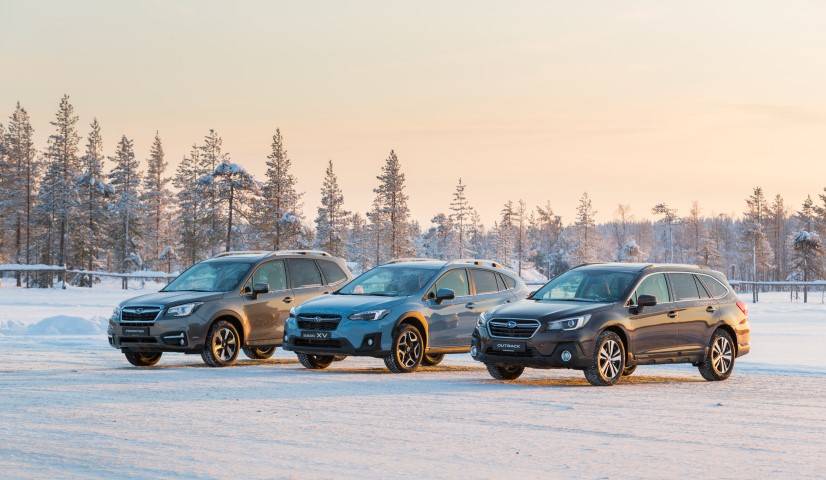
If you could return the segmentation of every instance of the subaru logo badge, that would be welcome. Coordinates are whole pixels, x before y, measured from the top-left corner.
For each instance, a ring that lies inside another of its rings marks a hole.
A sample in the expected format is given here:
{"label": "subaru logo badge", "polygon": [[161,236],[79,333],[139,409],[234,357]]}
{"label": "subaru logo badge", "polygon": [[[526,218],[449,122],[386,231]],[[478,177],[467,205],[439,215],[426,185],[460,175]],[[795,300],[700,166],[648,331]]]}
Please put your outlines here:
{"label": "subaru logo badge", "polygon": [[143,308],[136,308],[135,311],[137,313],[141,313],[143,312]]}
{"label": "subaru logo badge", "polygon": [[510,320],[512,321],[508,321],[506,325],[507,325],[507,328],[512,329],[513,329],[517,326],[517,322]]}
{"label": "subaru logo badge", "polygon": [[318,316],[314,317],[312,319],[313,322],[321,322],[322,320],[322,318]]}

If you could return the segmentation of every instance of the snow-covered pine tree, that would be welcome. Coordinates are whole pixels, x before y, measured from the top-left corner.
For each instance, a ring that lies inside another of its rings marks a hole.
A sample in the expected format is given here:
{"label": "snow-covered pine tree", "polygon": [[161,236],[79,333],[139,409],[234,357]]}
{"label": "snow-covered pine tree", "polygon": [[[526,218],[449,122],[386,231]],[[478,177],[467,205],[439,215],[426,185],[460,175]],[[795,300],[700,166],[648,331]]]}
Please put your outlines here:
{"label": "snow-covered pine tree", "polygon": [[[15,222],[9,220],[13,217],[10,198],[14,181],[12,177],[14,170],[9,162],[7,162],[5,140],[6,142],[5,126],[0,122],[0,227],[5,227],[0,233],[0,262],[8,262],[5,233],[9,225],[14,226]],[[18,287],[20,282],[18,278]]]}
{"label": "snow-covered pine tree", "polygon": [[[135,157],[133,141],[123,135],[117,145],[115,155],[109,158],[114,165],[109,175],[110,184],[114,192],[114,199],[112,204],[113,224],[111,235],[117,271],[124,272],[143,268],[143,263],[138,251],[138,241],[142,233],[139,214],[142,209],[140,198],[141,172],[139,170],[139,162]],[[128,279],[124,277],[122,283],[124,289],[128,287]]]}
{"label": "snow-covered pine tree", "polygon": [[787,275],[788,263],[788,230],[787,226],[788,220],[788,213],[781,195],[777,194],[769,208],[767,233],[771,247],[774,253],[774,267],[772,280],[780,281],[785,279]]}
{"label": "snow-covered pine tree", "polygon": [[[103,163],[104,159],[102,134],[98,120],[94,119],[90,126],[90,131],[87,137],[85,153],[82,158],[82,173],[78,180],[79,199],[78,218],[78,233],[74,251],[77,266],[91,271],[98,269],[97,263],[99,252],[104,249],[109,237],[108,226],[110,222],[109,217],[109,203],[113,195],[112,187],[107,183],[103,171]],[[91,276],[84,276],[79,280],[83,286],[92,286]]]}
{"label": "snow-covered pine tree", "polygon": [[146,264],[150,267],[157,270],[161,270],[161,254],[171,243],[169,232],[169,204],[172,195],[168,187],[171,180],[166,175],[167,163],[165,159],[162,142],[158,132],[156,131],[148,160],[141,198],[144,209],[144,222],[146,226],[144,234],[144,244],[145,248],[143,257]]}
{"label": "snow-covered pine tree", "polygon": [[201,178],[200,183],[214,185],[219,202],[218,206],[223,210],[222,214],[226,219],[225,251],[232,251],[234,230],[243,219],[249,218],[249,214],[245,211],[245,207],[249,205],[249,193],[254,192],[258,189],[258,185],[250,174],[238,164],[230,162],[227,156],[224,161],[218,164],[212,173]]}
{"label": "snow-covered pine tree", "polygon": [[747,209],[743,215],[742,239],[744,248],[749,254],[751,259],[751,280],[756,281],[764,277],[765,272],[770,269],[773,263],[773,253],[765,233],[769,209],[767,200],[761,187],[757,186],[753,189],[752,193],[746,200]]}
{"label": "snow-covered pine tree", "polygon": [[366,221],[362,215],[356,212],[351,215],[349,219],[349,224],[348,241],[346,245],[345,254],[351,265],[354,266],[355,273],[361,273],[370,268],[371,263],[371,242],[370,233]]}
{"label": "snow-covered pine tree", "polygon": [[[793,267],[804,282],[822,278],[823,274],[823,245],[819,235],[815,232],[801,230],[795,234],[793,241]],[[807,303],[807,297],[808,289],[804,287],[804,303]]]}
{"label": "snow-covered pine tree", "polygon": [[665,257],[668,262],[674,262],[674,236],[673,231],[675,223],[678,221],[677,209],[669,207],[666,203],[659,203],[652,208],[652,214],[662,216],[660,222],[665,225]]}
{"label": "snow-covered pine tree", "polygon": [[[210,256],[214,255],[220,250],[220,246],[223,242],[224,225],[225,219],[221,214],[217,189],[215,183],[209,184],[199,184],[202,191],[200,195],[207,199],[204,224],[207,234],[206,239]],[[199,157],[201,162],[200,169],[207,173],[214,172],[215,168],[226,159],[227,154],[223,152],[222,139],[213,128],[208,133],[204,138],[204,143],[200,147],[200,153]]]}
{"label": "snow-covered pine tree", "polygon": [[496,259],[509,267],[512,267],[512,262],[514,238],[514,225],[515,209],[512,201],[508,200],[504,205],[500,213],[500,221],[494,223]]}
{"label": "snow-covered pine tree", "polygon": [[577,244],[574,252],[575,258],[575,264],[587,263],[593,261],[595,257],[597,243],[595,218],[596,212],[593,207],[591,199],[587,192],[584,192],[582,196],[580,197],[576,211],[575,227],[577,232]]}
{"label": "snow-covered pine tree", "polygon": [[456,252],[457,258],[464,258],[468,249],[469,234],[472,227],[471,223],[474,210],[470,205],[465,193],[466,185],[463,183],[462,178],[459,178],[450,207],[451,212],[450,217],[453,227],[456,231]]}
{"label": "snow-covered pine tree", "polygon": [[688,217],[685,218],[685,223],[688,235],[690,256],[691,261],[699,263],[698,260],[700,257],[700,252],[704,235],[704,227],[701,215],[701,210],[698,201],[693,201]]}
{"label": "snow-covered pine tree", "polygon": [[173,184],[176,189],[177,209],[175,214],[180,248],[179,258],[185,266],[191,265],[202,259],[208,248],[209,231],[207,230],[209,198],[205,195],[208,191],[197,181],[209,172],[203,170],[203,163],[200,158],[200,147],[193,145],[189,154],[184,156],[177,168],[173,180]]}
{"label": "snow-covered pine tree", "polygon": [[459,248],[455,245],[459,242],[455,234],[457,230],[452,221],[452,217],[439,212],[431,220],[432,226],[424,233],[422,242],[425,256],[432,258],[443,259],[449,259]]}
{"label": "snow-covered pine tree", "polygon": [[301,201],[301,195],[296,190],[296,180],[291,171],[291,161],[288,155],[280,129],[276,129],[275,133],[272,138],[271,152],[267,157],[267,163],[266,179],[263,189],[264,201],[267,207],[258,223],[263,235],[271,240],[273,250],[294,248],[298,247],[301,240],[303,216]]}
{"label": "snow-covered pine tree", "polygon": [[383,251],[385,248],[384,239],[386,223],[385,217],[385,213],[380,202],[380,198],[376,196],[373,201],[371,208],[367,213],[367,217],[370,222],[367,227],[370,240],[370,245],[371,254],[370,256],[371,266],[379,266],[386,257]]}
{"label": "snow-covered pine tree", "polygon": [[68,252],[76,236],[74,221],[78,201],[77,178],[80,173],[80,163],[78,155],[78,146],[80,138],[77,132],[77,124],[78,118],[70,101],[68,95],[64,95],[59,104],[55,120],[50,122],[54,129],[54,133],[49,136],[47,154],[50,162],[55,168],[51,169],[52,178],[54,218],[56,225],[56,243],[55,257],[58,265],[65,265],[70,256]]}
{"label": "snow-covered pine tree", "polygon": [[549,200],[544,205],[536,207],[536,229],[535,248],[536,252],[533,257],[533,262],[537,267],[546,277],[550,278],[552,274],[552,255],[563,228],[561,217],[555,214]]}
{"label": "snow-covered pine tree", "polygon": [[524,200],[520,199],[514,212],[515,213],[514,217],[515,251],[517,258],[517,274],[521,277],[522,273],[523,261],[526,257],[526,239],[526,225],[528,220],[526,216],[527,214],[526,204]]}
{"label": "snow-covered pine tree", "polygon": [[380,185],[373,190],[376,195],[376,201],[383,214],[383,219],[386,224],[387,246],[389,258],[404,257],[414,252],[410,226],[410,215],[407,203],[408,197],[405,191],[405,175],[401,170],[401,166],[396,153],[392,149],[381,170],[381,174],[377,176]]}
{"label": "snow-covered pine tree", "polygon": [[624,204],[618,204],[615,214],[614,220],[610,223],[612,235],[615,243],[616,252],[616,258],[618,259],[622,256],[626,250],[625,246],[630,237],[629,224],[631,220],[630,205]]}
{"label": "snow-covered pine tree", "polygon": [[316,229],[316,246],[336,256],[344,255],[347,236],[347,223],[350,213],[343,208],[344,197],[333,168],[333,162],[329,159],[321,189],[321,204],[318,208],[315,221]]}
{"label": "snow-covered pine tree", "polygon": [[[34,131],[31,124],[28,112],[18,102],[14,111],[10,116],[4,138],[5,162],[4,175],[6,188],[3,201],[7,214],[7,223],[14,231],[14,243],[13,262],[18,263],[32,263],[32,234],[33,222],[32,213],[35,205],[37,182],[39,178],[41,167],[33,140]],[[16,279],[18,287],[22,285],[22,278],[18,275]],[[28,275],[26,275],[26,285],[29,286]]]}
{"label": "snow-covered pine tree", "polygon": [[803,202],[800,210],[795,215],[795,219],[801,230],[810,231],[808,232],[815,231],[817,222],[818,212],[811,195],[807,195]]}

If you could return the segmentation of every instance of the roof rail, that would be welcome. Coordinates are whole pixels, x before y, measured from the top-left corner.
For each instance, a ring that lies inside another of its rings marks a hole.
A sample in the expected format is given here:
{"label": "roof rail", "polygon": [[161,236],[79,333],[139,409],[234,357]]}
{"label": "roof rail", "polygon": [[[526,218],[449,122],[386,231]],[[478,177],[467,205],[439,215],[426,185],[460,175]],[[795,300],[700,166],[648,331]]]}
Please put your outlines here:
{"label": "roof rail", "polygon": [[221,252],[210,258],[217,258],[234,255],[263,255],[271,253],[270,251],[262,250],[244,250],[240,251],[231,251]]}
{"label": "roof rail", "polygon": [[311,255],[324,256],[331,257],[331,254],[325,251],[319,250],[314,250],[296,249],[294,250],[280,250],[272,252],[271,251],[271,255]]}
{"label": "roof rail", "polygon": [[433,258],[413,257],[403,257],[401,258],[395,258],[383,263],[383,265],[387,265],[392,264],[406,262],[416,262],[437,261],[441,261],[443,260]]}
{"label": "roof rail", "polygon": [[457,259],[452,261],[451,263],[465,263],[472,264],[478,266],[489,266],[495,268],[505,267],[502,263],[494,260],[484,259],[466,258],[468,259]]}

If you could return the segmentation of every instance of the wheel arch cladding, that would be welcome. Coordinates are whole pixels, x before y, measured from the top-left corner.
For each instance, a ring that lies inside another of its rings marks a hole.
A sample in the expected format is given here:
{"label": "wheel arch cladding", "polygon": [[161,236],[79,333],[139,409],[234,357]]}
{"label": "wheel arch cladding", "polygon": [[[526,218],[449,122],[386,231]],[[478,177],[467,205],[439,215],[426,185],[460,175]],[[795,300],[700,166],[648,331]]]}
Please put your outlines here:
{"label": "wheel arch cladding", "polygon": [[737,337],[735,330],[729,325],[724,322],[715,329],[713,334],[720,330],[727,332],[731,338],[734,350],[735,356],[737,355],[739,348]]}
{"label": "wheel arch cladding", "polygon": [[213,325],[220,321],[226,321],[232,324],[236,329],[238,333],[240,338],[240,342],[241,346],[245,345],[246,332],[240,319],[233,315],[225,313],[218,314],[212,321],[209,327],[211,329]]}
{"label": "wheel arch cladding", "polygon": [[429,338],[429,334],[426,321],[418,315],[411,313],[407,313],[399,317],[402,319],[397,323],[396,330],[402,325],[408,324],[412,325],[418,329],[422,335],[424,340],[425,347],[427,347]]}
{"label": "wheel arch cladding", "polygon": [[617,334],[622,342],[626,357],[628,356],[629,352],[629,340],[627,335],[625,331],[620,326],[616,325],[612,325],[604,329],[603,332],[607,332],[609,331]]}

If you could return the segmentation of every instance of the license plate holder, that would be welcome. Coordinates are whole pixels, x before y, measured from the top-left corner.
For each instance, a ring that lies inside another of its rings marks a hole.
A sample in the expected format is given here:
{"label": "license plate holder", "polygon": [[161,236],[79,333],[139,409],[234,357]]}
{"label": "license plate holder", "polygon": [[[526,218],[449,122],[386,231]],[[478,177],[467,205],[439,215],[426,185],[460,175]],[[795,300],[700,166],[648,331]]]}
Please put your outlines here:
{"label": "license plate holder", "polygon": [[325,340],[330,339],[331,332],[325,331],[307,330],[303,330],[299,336],[304,339],[308,339]]}
{"label": "license plate holder", "polygon": [[149,327],[122,327],[122,336],[149,336]]}
{"label": "license plate holder", "polygon": [[527,348],[525,342],[501,341],[494,341],[491,346],[492,351],[511,353],[522,353],[526,352]]}

